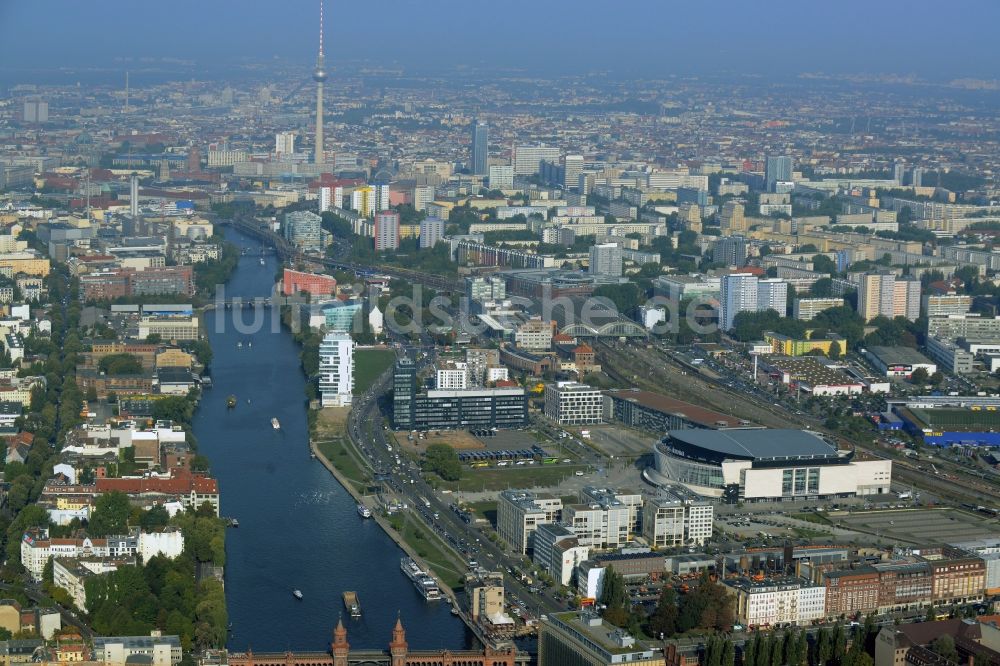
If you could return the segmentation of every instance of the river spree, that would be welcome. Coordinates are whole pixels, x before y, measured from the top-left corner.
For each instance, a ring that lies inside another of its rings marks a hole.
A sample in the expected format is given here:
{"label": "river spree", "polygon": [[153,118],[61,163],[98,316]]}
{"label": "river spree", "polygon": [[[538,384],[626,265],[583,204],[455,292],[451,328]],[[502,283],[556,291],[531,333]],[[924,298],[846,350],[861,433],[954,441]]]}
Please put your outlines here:
{"label": "river spree", "polygon": [[[243,317],[245,331],[255,315],[249,310],[205,314],[214,357],[210,370],[215,388],[205,391],[193,425],[200,451],[208,456],[220,485],[223,515],[239,520],[239,527],[228,530],[225,586],[230,620],[234,626],[228,644],[232,650],[276,651],[326,649],[339,616],[343,615],[352,648],[382,648],[388,645],[397,613],[402,617],[412,649],[466,648],[469,638],[466,627],[443,602],[425,603],[399,568],[403,553],[373,521],[360,518],[351,497],[319,462],[310,458],[307,439],[304,379],[299,363],[299,349],[288,330],[272,326],[269,309],[266,323],[257,333],[238,332],[234,318]],[[226,297],[269,296],[280,264],[271,254],[261,266],[257,254],[243,257],[226,288]],[[342,592],[356,591],[364,614],[352,620],[344,610]],[[256,242],[230,229],[226,237],[241,247],[260,249]],[[235,409],[226,409],[226,399],[231,393],[239,399]],[[281,430],[271,428],[271,417],[280,419]],[[298,601],[291,592],[301,590],[304,599]]]}

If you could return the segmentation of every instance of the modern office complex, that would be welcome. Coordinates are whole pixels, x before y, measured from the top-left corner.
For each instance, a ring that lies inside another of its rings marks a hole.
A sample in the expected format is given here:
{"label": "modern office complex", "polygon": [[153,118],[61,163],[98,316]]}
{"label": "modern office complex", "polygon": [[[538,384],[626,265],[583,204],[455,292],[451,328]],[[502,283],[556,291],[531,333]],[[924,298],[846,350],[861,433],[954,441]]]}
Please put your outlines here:
{"label": "modern office complex", "polygon": [[668,491],[663,491],[658,495],[645,501],[642,508],[642,534],[653,548],[670,548],[685,545],[701,545],[712,536],[714,520],[714,506],[711,502],[685,499]]}
{"label": "modern office complex", "polygon": [[603,422],[603,399],[600,389],[576,382],[568,381],[547,385],[545,389],[545,415],[562,425],[578,425],[597,424]]}
{"label": "modern office complex", "polygon": [[527,397],[523,388],[507,388],[435,389],[417,393],[416,367],[411,360],[404,358],[397,362],[394,372],[393,399],[393,423],[395,428],[417,430],[440,429],[464,429],[517,428],[527,424]]}
{"label": "modern office complex", "polygon": [[731,502],[742,501],[753,502],[888,494],[891,481],[891,460],[861,458],[855,451],[841,451],[817,433],[801,430],[759,429],[727,430],[686,429],[670,431],[654,448],[656,470],[648,470],[650,477],[664,483],[679,483],[702,495],[722,498]]}
{"label": "modern office complex", "polygon": [[531,175],[539,172],[542,160],[553,161],[558,159],[560,155],[560,151],[558,147],[544,146],[533,146],[521,145],[514,148],[514,175]]}

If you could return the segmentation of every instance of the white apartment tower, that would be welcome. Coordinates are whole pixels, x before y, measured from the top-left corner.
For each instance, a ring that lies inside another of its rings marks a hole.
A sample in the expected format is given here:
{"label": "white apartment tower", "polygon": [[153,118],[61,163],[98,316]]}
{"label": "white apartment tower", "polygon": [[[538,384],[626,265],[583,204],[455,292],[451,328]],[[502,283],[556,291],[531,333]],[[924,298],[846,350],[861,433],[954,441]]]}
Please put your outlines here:
{"label": "white apartment tower", "polygon": [[278,132],[275,137],[275,152],[279,159],[289,157],[293,155],[295,151],[295,134],[292,132]]}
{"label": "white apartment tower", "polygon": [[623,265],[622,249],[615,243],[608,243],[592,246],[590,249],[589,273],[593,275],[612,276],[618,277],[622,275]]}
{"label": "white apartment tower", "polygon": [[323,407],[332,406],[342,407],[351,405],[353,389],[353,355],[354,343],[349,334],[343,331],[331,331],[324,336],[319,349],[319,387]]}
{"label": "white apartment tower", "polygon": [[757,307],[757,285],[758,279],[755,275],[747,273],[736,273],[723,276],[721,283],[719,325],[722,330],[727,331],[731,329],[736,315],[743,311],[755,311]]}

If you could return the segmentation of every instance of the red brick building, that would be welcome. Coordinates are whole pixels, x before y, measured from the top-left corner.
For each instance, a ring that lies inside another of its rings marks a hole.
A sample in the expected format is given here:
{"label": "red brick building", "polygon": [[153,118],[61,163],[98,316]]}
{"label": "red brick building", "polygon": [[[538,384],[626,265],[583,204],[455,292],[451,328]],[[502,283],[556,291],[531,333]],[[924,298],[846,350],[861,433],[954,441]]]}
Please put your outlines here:
{"label": "red brick building", "polygon": [[313,296],[329,296],[333,294],[336,288],[337,282],[332,276],[298,271],[284,268],[282,282],[283,286],[282,291],[283,295],[288,296],[302,292],[306,292]]}
{"label": "red brick building", "polygon": [[836,617],[842,615],[866,614],[877,610],[879,606],[879,598],[881,586],[879,572],[871,566],[848,570],[827,571],[823,576],[826,589],[826,613],[828,617]]}

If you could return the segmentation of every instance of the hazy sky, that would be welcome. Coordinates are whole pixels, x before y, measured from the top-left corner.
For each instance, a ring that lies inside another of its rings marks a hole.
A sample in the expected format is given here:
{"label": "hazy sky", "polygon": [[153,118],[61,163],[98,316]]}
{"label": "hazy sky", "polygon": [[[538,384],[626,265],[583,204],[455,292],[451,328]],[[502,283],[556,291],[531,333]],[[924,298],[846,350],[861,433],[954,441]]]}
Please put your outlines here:
{"label": "hazy sky", "polygon": [[[931,78],[1000,77],[1000,49],[994,33],[1000,21],[1000,2],[994,0],[639,0],[368,0],[359,1],[327,0],[327,52],[333,64],[348,57],[381,63],[436,66],[458,64],[529,68],[539,71],[582,72],[600,68],[649,75],[727,70],[782,74],[817,70],[910,73]],[[114,66],[123,58],[178,57],[218,63],[234,59],[283,57],[307,63],[315,57],[317,0],[0,0],[0,69],[31,69],[41,67]]]}

